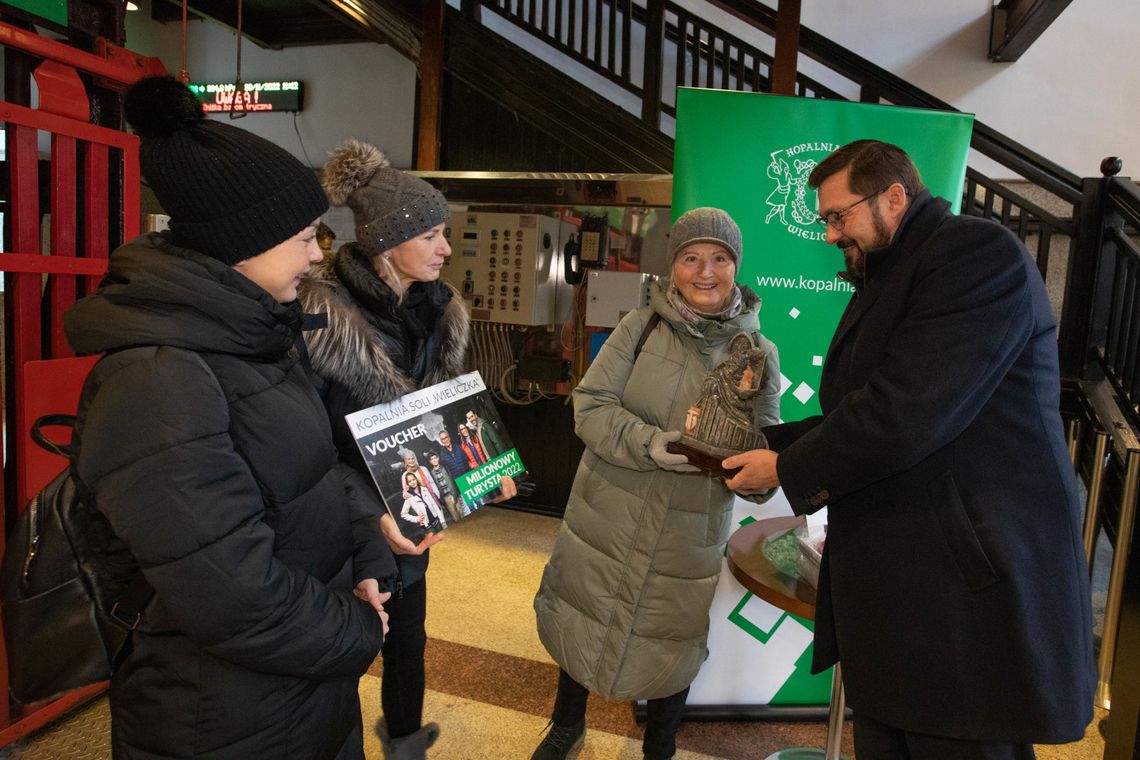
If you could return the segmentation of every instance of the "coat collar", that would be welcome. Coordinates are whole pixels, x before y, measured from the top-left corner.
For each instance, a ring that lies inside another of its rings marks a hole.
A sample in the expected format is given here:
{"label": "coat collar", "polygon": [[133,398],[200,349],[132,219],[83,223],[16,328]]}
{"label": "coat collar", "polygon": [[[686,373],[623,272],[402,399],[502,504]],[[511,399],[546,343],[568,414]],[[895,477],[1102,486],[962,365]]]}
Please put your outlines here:
{"label": "coat collar", "polygon": [[944,199],[932,196],[927,190],[922,190],[913,200],[890,243],[886,246],[866,253],[864,284],[858,286],[838,325],[829,349],[829,359],[835,349],[873,304],[888,284],[890,272],[906,257],[913,256],[949,214],[949,203]]}
{"label": "coat collar", "polygon": [[165,233],[147,233],[119,247],[111,255],[107,272],[98,290],[75,304],[64,317],[70,345],[79,353],[90,354],[136,346],[166,345],[199,352],[225,354],[264,361],[278,359],[291,351],[301,330],[301,308],[295,303],[281,304],[259,286],[221,261],[192,250],[175,246]]}
{"label": "coat collar", "polygon": [[[313,368],[321,377],[344,386],[355,401],[363,407],[391,401],[416,389],[416,385],[389,357],[379,333],[397,319],[395,297],[360,256],[352,256],[354,245],[348,244],[312,277],[306,278],[299,289],[299,299],[306,312],[327,314],[327,327],[306,333]],[[438,305],[442,313],[434,329],[440,333],[441,344],[438,364],[430,370],[422,385],[427,386],[463,374],[470,328],[468,315],[462,299],[442,283],[429,283],[441,289]],[[352,260],[338,261],[349,256]]]}

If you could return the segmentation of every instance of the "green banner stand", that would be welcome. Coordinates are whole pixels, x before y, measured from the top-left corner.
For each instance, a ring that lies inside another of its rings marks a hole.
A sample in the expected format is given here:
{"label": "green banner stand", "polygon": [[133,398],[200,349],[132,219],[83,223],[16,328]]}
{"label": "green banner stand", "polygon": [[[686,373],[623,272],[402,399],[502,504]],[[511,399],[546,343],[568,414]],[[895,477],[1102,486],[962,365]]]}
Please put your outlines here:
{"label": "green banner stand", "polygon": [[68,23],[68,9],[67,0],[9,0],[9,4],[45,19],[66,27]]}

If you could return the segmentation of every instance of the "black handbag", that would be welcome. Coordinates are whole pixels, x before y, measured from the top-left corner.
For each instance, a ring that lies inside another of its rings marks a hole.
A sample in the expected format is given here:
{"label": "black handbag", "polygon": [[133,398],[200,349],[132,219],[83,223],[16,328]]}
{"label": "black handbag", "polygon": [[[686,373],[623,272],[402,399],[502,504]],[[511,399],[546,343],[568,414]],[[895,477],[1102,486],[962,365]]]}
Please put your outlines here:
{"label": "black handbag", "polygon": [[41,701],[108,678],[129,651],[129,639],[153,593],[125,544],[115,536],[107,519],[97,511],[86,489],[74,474],[75,441],[64,446],[48,439],[41,429],[48,426],[75,427],[74,415],[49,415],[36,420],[31,430],[33,440],[45,449],[69,458],[69,466],[35,495],[14,526],[0,568],[0,607],[8,659],[10,696],[22,703]]}

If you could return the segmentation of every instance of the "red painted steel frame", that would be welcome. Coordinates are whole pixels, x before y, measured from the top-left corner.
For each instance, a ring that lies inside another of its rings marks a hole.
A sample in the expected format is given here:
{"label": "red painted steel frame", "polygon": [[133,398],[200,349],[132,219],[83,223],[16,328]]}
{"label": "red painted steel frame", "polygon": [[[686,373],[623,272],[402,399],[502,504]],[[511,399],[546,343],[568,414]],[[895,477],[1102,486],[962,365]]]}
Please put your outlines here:
{"label": "red painted steel frame", "polygon": [[[8,212],[11,252],[0,253],[0,272],[8,273],[7,293],[14,408],[2,410],[9,420],[13,448],[6,457],[16,473],[16,494],[5,494],[0,480],[0,503],[19,510],[58,465],[33,456],[27,433],[32,418],[48,409],[61,412],[73,410],[79,384],[93,360],[73,360],[63,330],[63,312],[77,299],[77,277],[101,277],[111,248],[110,231],[121,223],[125,240],[140,232],[138,138],[123,132],[87,123],[89,105],[76,69],[94,75],[100,87],[123,88],[146,75],[167,73],[161,63],[100,39],[94,55],[0,22],[0,44],[43,59],[35,74],[41,101],[37,110],[0,101],[0,119],[6,130],[9,175]],[[25,707],[19,715],[9,715],[7,656],[0,638],[0,748],[24,736],[105,689],[106,683],[94,684],[53,701]],[[50,135],[50,227],[48,244],[41,250],[38,135],[42,132]],[[121,219],[110,220],[109,171],[119,171],[118,157],[122,157]],[[46,389],[47,381],[34,378],[67,379],[69,391]],[[41,313],[45,298],[49,307],[46,320]],[[82,207],[82,232],[77,218]],[[47,274],[46,292],[40,292]],[[0,530],[0,551],[5,540]]]}
{"label": "red painted steel frame", "polygon": [[126,86],[145,76],[167,73],[164,66],[156,59],[143,56],[104,40],[98,40],[98,55],[79,50],[64,43],[49,39],[0,21],[0,46],[18,49],[44,59],[58,62],[75,69],[99,76],[110,82]]}
{"label": "red painted steel frame", "polygon": [[[9,136],[8,158],[11,170],[12,253],[0,254],[0,269],[10,273],[8,298],[12,298],[12,358],[16,371],[15,398],[22,399],[25,391],[18,370],[28,362],[44,358],[62,358],[72,355],[63,333],[62,314],[75,301],[75,280],[71,277],[52,277],[49,282],[50,314],[47,326],[49,357],[42,356],[43,334],[40,291],[42,274],[100,276],[105,270],[106,243],[95,240],[99,231],[106,233],[107,148],[117,148],[123,153],[124,240],[139,234],[139,192],[138,137],[8,103],[0,103],[0,119],[6,123]],[[90,253],[103,258],[80,259],[76,255],[76,143],[85,145],[85,165],[90,169],[103,168],[102,176],[85,175],[85,185],[103,198],[102,202],[85,192],[85,203],[103,205],[103,216],[87,216],[88,227],[84,236]],[[52,133],[50,256],[40,256],[37,130]],[[31,496],[22,466],[17,468],[16,498],[23,505]],[[14,411],[15,430],[27,430],[31,423],[18,402]],[[22,440],[16,437],[15,462],[22,462],[24,455]]]}

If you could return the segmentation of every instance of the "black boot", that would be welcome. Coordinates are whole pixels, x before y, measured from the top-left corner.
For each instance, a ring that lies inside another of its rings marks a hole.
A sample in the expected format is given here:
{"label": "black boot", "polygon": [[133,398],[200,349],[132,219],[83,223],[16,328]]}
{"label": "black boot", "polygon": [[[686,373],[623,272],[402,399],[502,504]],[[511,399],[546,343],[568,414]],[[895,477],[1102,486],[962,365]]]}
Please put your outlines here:
{"label": "black boot", "polygon": [[584,743],[585,726],[583,721],[571,726],[560,726],[551,722],[549,730],[545,737],[532,755],[530,760],[568,760],[576,756]]}

